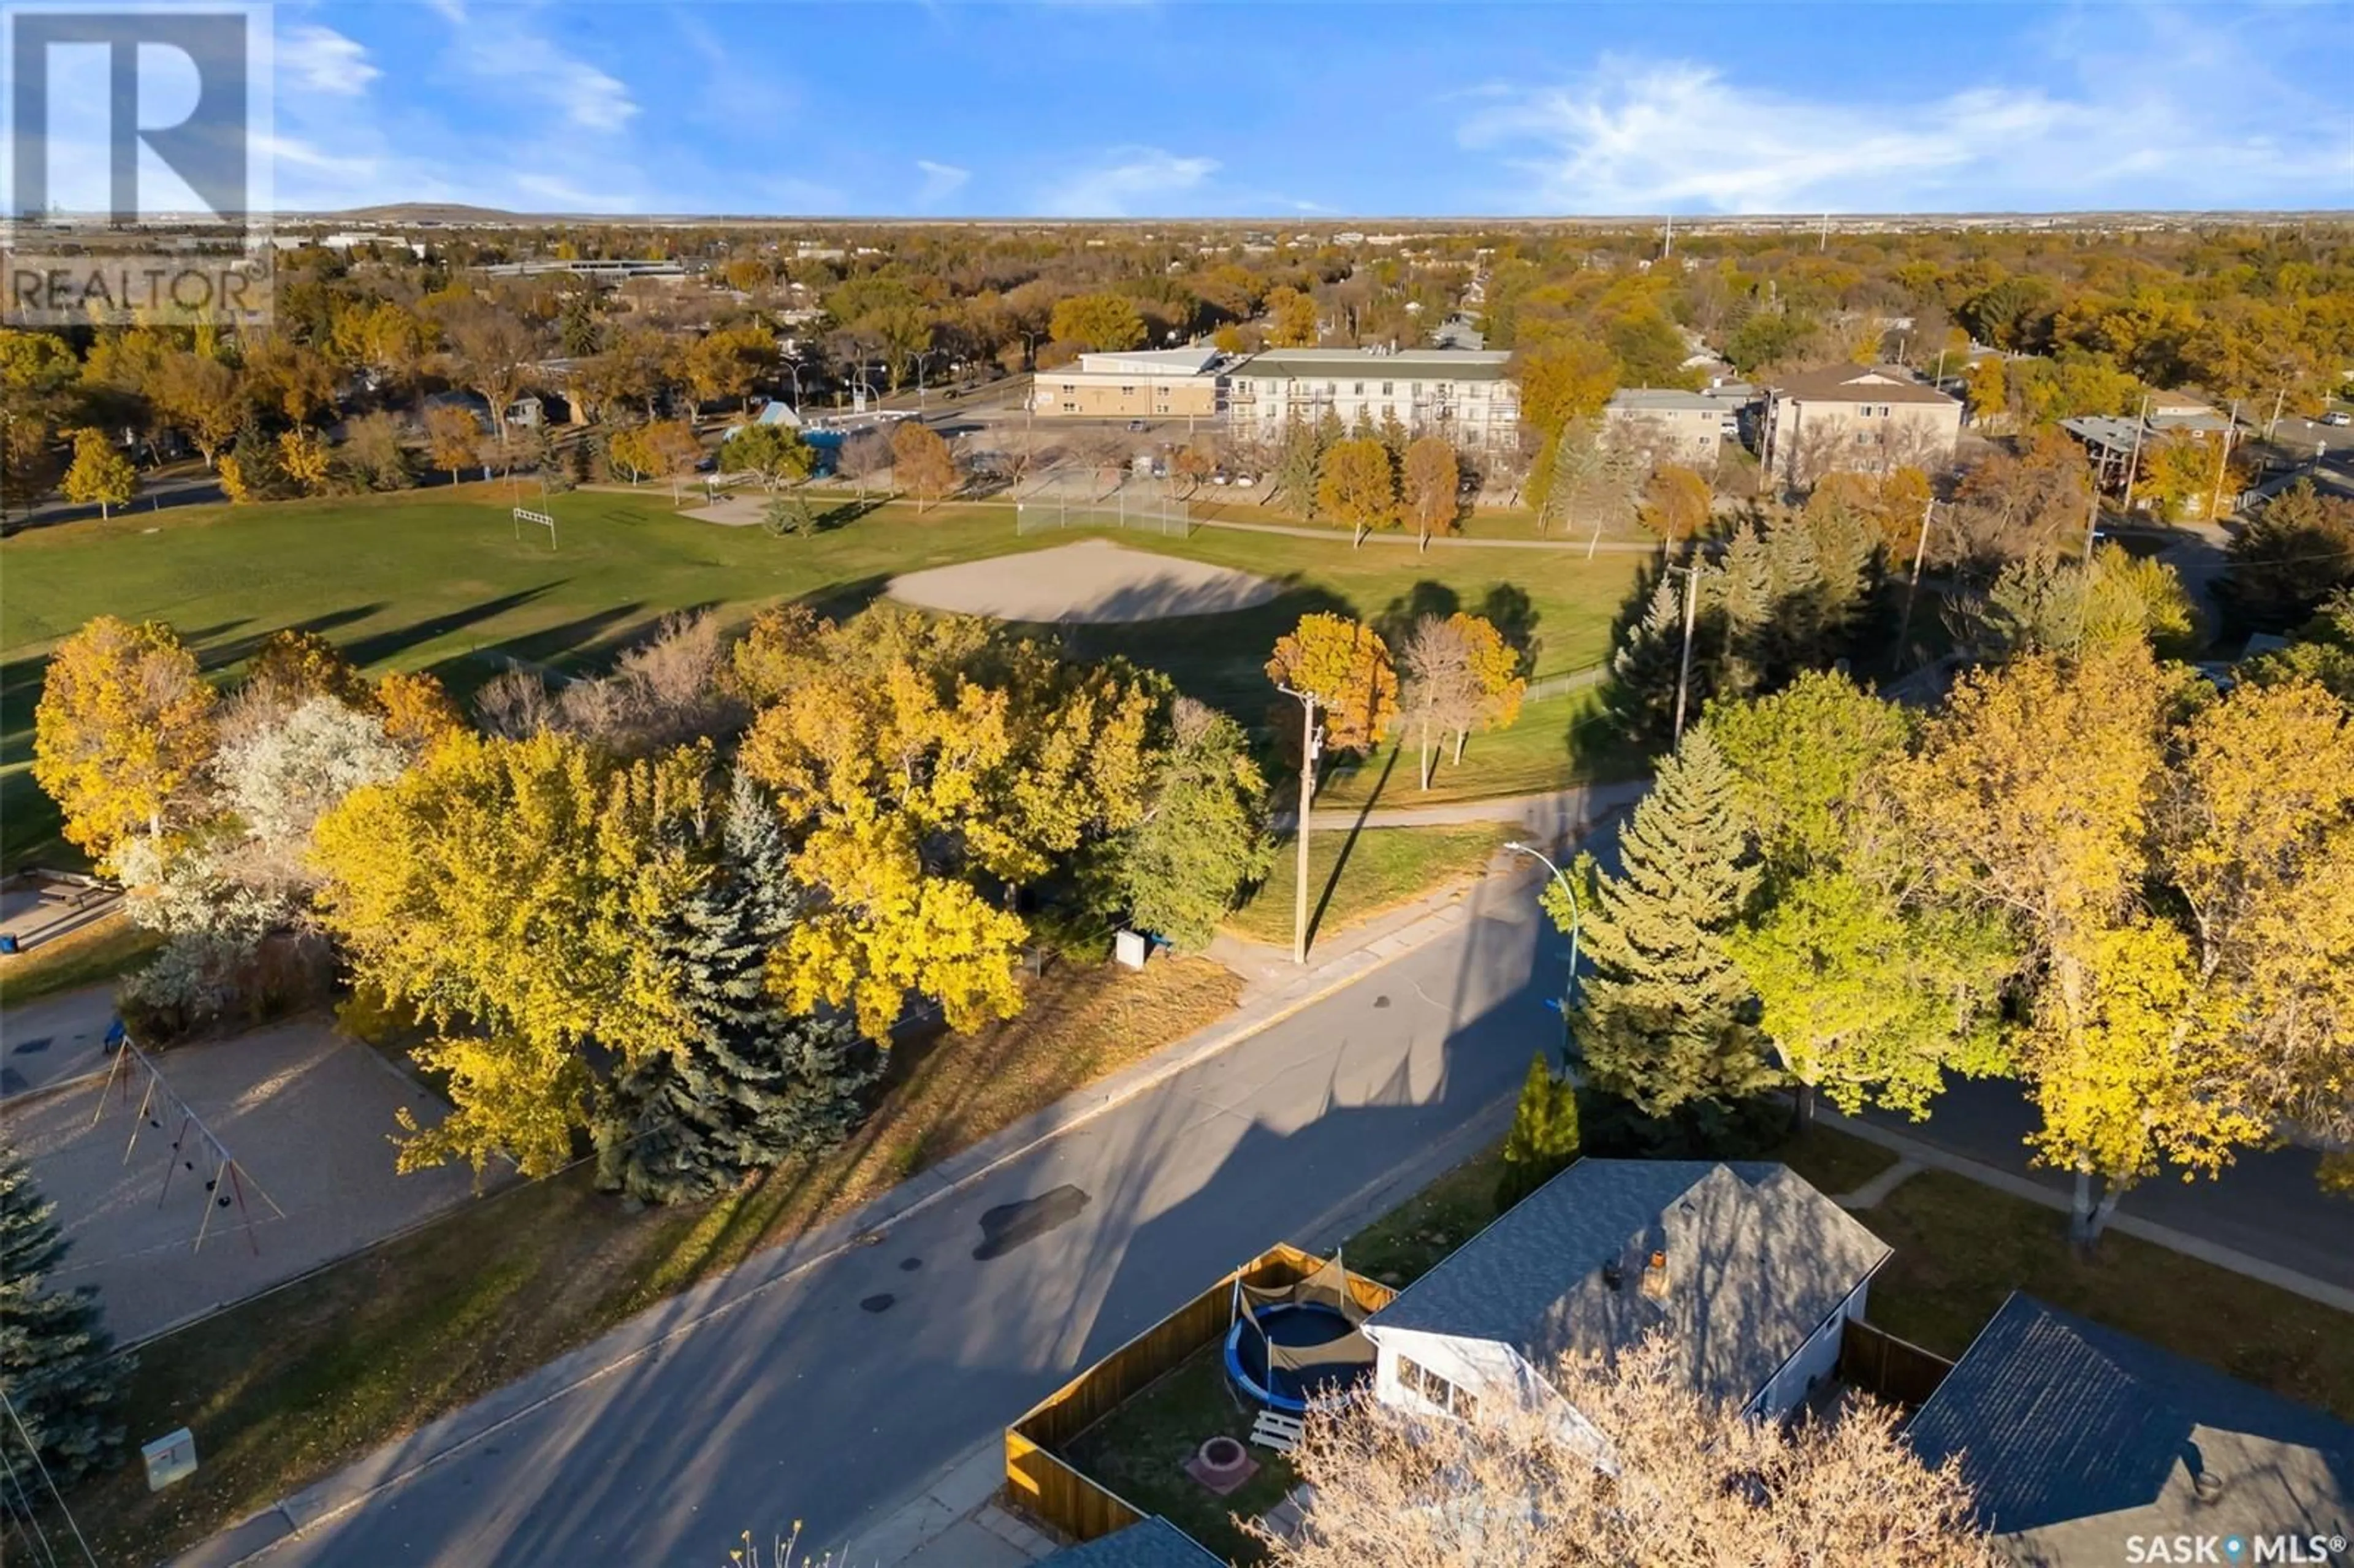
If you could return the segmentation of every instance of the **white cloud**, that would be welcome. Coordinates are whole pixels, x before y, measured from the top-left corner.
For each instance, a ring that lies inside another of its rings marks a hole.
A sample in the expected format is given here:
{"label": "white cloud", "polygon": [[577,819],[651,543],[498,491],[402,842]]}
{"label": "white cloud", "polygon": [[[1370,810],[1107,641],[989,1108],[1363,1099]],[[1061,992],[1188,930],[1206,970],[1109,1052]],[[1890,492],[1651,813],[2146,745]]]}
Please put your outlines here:
{"label": "white cloud", "polygon": [[1523,210],[1573,212],[1715,211],[1734,213],[2029,207],[2340,205],[2354,192],[2354,118],[2344,106],[2302,96],[2226,33],[2163,12],[2137,12],[2135,27],[2050,32],[2026,45],[2013,82],[2045,79],[2041,86],[1972,86],[1935,100],[1874,100],[1865,92],[1811,97],[1751,85],[1702,62],[1605,57],[1591,74],[1567,83],[1479,92],[1458,131],[1465,147],[1494,151],[1522,182],[1507,202]]}
{"label": "white cloud", "polygon": [[344,97],[360,96],[383,73],[370,62],[366,47],[331,28],[311,23],[288,28],[274,40],[275,83],[282,90]]}
{"label": "white cloud", "polygon": [[626,84],[599,68],[567,52],[531,25],[527,11],[504,5],[474,12],[460,0],[431,0],[436,10],[447,20],[453,34],[446,62],[456,71],[511,98],[532,100],[580,130],[606,133],[623,130],[641,111]]}
{"label": "white cloud", "polygon": [[916,167],[925,177],[915,199],[918,206],[927,206],[941,201],[964,186],[970,179],[970,170],[927,159],[917,159]]}
{"label": "white cloud", "polygon": [[1108,150],[1096,164],[1078,171],[1041,194],[1036,206],[1041,215],[1071,217],[1117,217],[1168,212],[1172,201],[1199,190],[1221,166],[1215,159],[1197,156],[1178,156],[1154,147],[1127,146]]}

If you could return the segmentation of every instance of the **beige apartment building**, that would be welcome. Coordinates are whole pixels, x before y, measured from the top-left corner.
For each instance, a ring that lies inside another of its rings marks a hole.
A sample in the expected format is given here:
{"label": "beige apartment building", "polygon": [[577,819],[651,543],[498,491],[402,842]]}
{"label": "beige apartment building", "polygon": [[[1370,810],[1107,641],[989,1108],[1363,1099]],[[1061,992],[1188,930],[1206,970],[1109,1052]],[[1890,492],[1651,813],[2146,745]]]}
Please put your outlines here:
{"label": "beige apartment building", "polygon": [[1685,390],[1640,388],[1623,390],[1612,396],[1604,411],[1605,425],[1612,435],[1631,444],[1653,464],[1674,463],[1708,474],[1715,469],[1724,438],[1737,434],[1738,404],[1725,397]]}
{"label": "beige apartment building", "polygon": [[1511,355],[1500,350],[1292,348],[1260,353],[1234,367],[1227,376],[1226,406],[1229,428],[1239,438],[1270,441],[1279,439],[1288,422],[1319,423],[1329,411],[1347,429],[1362,418],[1375,426],[1393,415],[1414,435],[1439,432],[1463,450],[1511,450],[1519,438],[1518,387],[1505,371]]}
{"label": "beige apartment building", "polygon": [[1951,461],[1959,438],[1962,403],[1897,367],[1841,365],[1800,373],[1779,379],[1768,391],[1760,460],[1766,472],[1784,485],[1804,487],[1832,471],[1885,472],[1904,465],[1934,469]]}
{"label": "beige apartment building", "polygon": [[1032,408],[1041,417],[1113,418],[1214,418],[1221,410],[1225,376],[1221,374],[1224,357],[1216,348],[1205,345],[1189,348],[1083,353],[1075,366],[1038,371],[1034,377]]}

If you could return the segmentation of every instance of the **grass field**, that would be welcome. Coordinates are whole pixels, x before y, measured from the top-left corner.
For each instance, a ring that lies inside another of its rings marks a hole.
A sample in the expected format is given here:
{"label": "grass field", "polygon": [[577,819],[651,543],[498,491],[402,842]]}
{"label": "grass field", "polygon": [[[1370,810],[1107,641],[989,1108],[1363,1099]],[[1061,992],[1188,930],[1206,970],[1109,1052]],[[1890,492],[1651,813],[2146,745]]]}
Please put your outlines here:
{"label": "grass field", "polygon": [[[1359,832],[1322,829],[1310,834],[1310,942],[1407,902],[1445,883],[1479,874],[1510,833],[1501,825],[1371,830]],[[1267,882],[1225,923],[1227,930],[1248,939],[1289,948],[1296,916],[1296,849],[1287,841]]]}
{"label": "grass field", "polygon": [[0,957],[0,1007],[20,1005],[42,997],[112,980],[143,960],[162,945],[161,934],[136,926],[119,909],[88,926],[20,954]]}
{"label": "grass field", "polygon": [[[1069,543],[1078,533],[1016,537],[1005,505],[885,506],[849,524],[797,541],[681,518],[661,495],[582,493],[557,498],[558,547],[513,535],[505,487],[476,485],[423,493],[241,507],[189,507],[31,529],[0,545],[5,617],[0,623],[0,863],[73,861],[56,837],[56,814],[28,779],[32,717],[46,654],[55,641],[97,613],[170,620],[214,673],[232,672],[271,630],[296,625],[329,636],[366,670],[431,668],[462,694],[517,658],[566,669],[594,668],[674,609],[709,606],[741,620],[763,604],[795,598],[842,612],[861,607],[896,572]],[[1638,569],[1636,557],[1493,550],[1415,553],[1324,540],[1203,530],[1183,541],[1123,533],[1120,543],[1260,573],[1283,585],[1276,600],[1246,612],[1066,630],[1077,654],[1123,653],[1166,672],[1185,690],[1260,725],[1276,698],[1261,670],[1274,641],[1309,609],[1334,609],[1397,626],[1426,610],[1479,609],[1530,648],[1539,675],[1591,665],[1606,652],[1608,627]],[[1531,755],[1544,751],[1534,727],[1526,732]]]}
{"label": "grass field", "polygon": [[939,1037],[895,1051],[887,1093],[847,1146],[823,1160],[787,1164],[722,1201],[684,1208],[637,1210],[593,1189],[587,1167],[473,1201],[414,1233],[141,1348],[127,1425],[143,1437],[189,1425],[205,1448],[203,1468],[168,1491],[150,1495],[135,1462],[84,1487],[69,1499],[102,1562],[154,1562],[408,1430],[496,1388],[611,1328],[640,1309],[852,1209],[1023,1116],[1226,1014],[1240,982],[1207,961],[1178,959],[1133,973],[1108,964],[1062,966],[1030,984],[1024,1016],[968,1038]]}
{"label": "grass field", "polygon": [[1429,789],[1418,788],[1419,750],[1414,735],[1403,734],[1363,761],[1332,769],[1319,788],[1318,805],[1327,807],[1378,806],[1395,808],[1542,792],[1574,783],[1638,777],[1648,770],[1650,762],[1607,717],[1598,689],[1589,688],[1525,704],[1512,726],[1470,736],[1459,765],[1444,745],[1434,745],[1436,759]]}

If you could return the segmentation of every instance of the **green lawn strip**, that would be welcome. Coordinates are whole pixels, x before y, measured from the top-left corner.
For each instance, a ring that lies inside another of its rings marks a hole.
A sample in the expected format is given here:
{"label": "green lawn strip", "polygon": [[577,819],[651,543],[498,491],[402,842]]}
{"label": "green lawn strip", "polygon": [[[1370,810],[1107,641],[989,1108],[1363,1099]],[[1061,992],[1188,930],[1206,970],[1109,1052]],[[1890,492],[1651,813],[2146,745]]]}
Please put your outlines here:
{"label": "green lawn strip", "polygon": [[162,944],[162,934],[135,926],[119,909],[80,929],[15,956],[0,957],[0,1006],[15,1006],[65,991],[111,980],[140,964]]}
{"label": "green lawn strip", "polygon": [[1415,734],[1402,733],[1375,755],[1333,770],[1319,789],[1318,804],[1328,807],[1363,806],[1378,789],[1377,807],[1403,809],[1470,800],[1547,792],[1583,783],[1638,778],[1649,770],[1651,760],[1608,719],[1598,689],[1587,689],[1526,703],[1514,724],[1503,730],[1471,735],[1459,764],[1443,740],[1433,743],[1434,768],[1429,789],[1418,788],[1419,742]]}
{"label": "green lawn strip", "polygon": [[[893,575],[933,566],[1053,547],[1091,535],[1087,530],[1018,536],[1002,504],[888,505],[806,539],[772,539],[758,527],[729,528],[675,515],[665,494],[580,492],[545,501],[558,520],[557,548],[513,530],[509,488],[494,483],[392,495],[246,506],[193,506],[28,530],[0,546],[8,611],[0,653],[0,860],[78,864],[80,858],[58,839],[55,809],[29,780],[33,711],[48,648],[95,614],[170,620],[216,673],[232,673],[271,630],[299,625],[325,634],[366,671],[431,668],[462,696],[515,658],[564,669],[595,669],[674,609],[714,607],[738,621],[764,604],[796,598],[843,614],[871,600]],[[1634,581],[1635,558],[1558,559],[1519,552],[1358,550],[1333,540],[1199,531],[1186,540],[1113,530],[1120,544],[1235,567],[1274,578],[1282,589],[1270,603],[1231,614],[1065,629],[1079,656],[1120,653],[1169,673],[1183,690],[1262,726],[1278,701],[1262,671],[1274,641],[1309,610],[1334,610],[1398,628],[1426,610],[1484,612],[1531,648],[1539,676],[1590,666],[1606,654],[1609,624]]]}
{"label": "green lawn strip", "polygon": [[2013,1288],[2117,1329],[2288,1397],[2354,1420],[2354,1318],[2286,1291],[2122,1234],[2105,1235],[2090,1259],[2078,1257],[2067,1241],[2064,1215],[1944,1172],[1925,1171],[1900,1184],[1883,1202],[1858,1216],[1896,1250],[1871,1287],[1870,1320],[1938,1354],[1957,1358]]}
{"label": "green lawn strip", "polygon": [[[1456,880],[1478,874],[1511,832],[1500,824],[1475,824],[1467,826],[1373,830],[1319,829],[1311,832],[1310,894],[1311,943]],[[1296,852],[1287,840],[1267,879],[1226,922],[1226,929],[1247,939],[1288,947],[1295,921]]]}
{"label": "green lawn strip", "polygon": [[788,1163],[710,1204],[635,1211],[593,1187],[588,1166],[475,1199],[413,1232],[142,1348],[125,1425],[136,1441],[187,1425],[196,1435],[204,1466],[189,1480],[150,1495],[134,1462],[80,1488],[69,1500],[103,1561],[149,1561],[168,1555],[389,1441],[505,1384],[618,1325],[639,1310],[842,1214],[1024,1115],[1227,1014],[1240,982],[1207,960],[1176,959],[1132,974],[1113,965],[1062,965],[1031,985],[1024,1018],[968,1037],[938,1035],[895,1049],[886,1093],[847,1146],[822,1160]]}
{"label": "green lawn strip", "polygon": [[1787,1164],[1823,1193],[1835,1198],[1854,1191],[1896,1162],[1898,1156],[1885,1147],[1818,1123],[1790,1137],[1776,1149],[1771,1158]]}

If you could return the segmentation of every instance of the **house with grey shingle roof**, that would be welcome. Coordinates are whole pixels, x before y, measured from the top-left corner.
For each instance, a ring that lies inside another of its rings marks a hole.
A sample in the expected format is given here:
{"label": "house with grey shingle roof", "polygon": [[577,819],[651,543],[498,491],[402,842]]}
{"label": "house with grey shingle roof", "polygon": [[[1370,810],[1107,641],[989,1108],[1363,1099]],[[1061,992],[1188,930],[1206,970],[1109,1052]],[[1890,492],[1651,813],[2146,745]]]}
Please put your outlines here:
{"label": "house with grey shingle roof", "polygon": [[[2267,1541],[2354,1538],[2354,1426],[2132,1337],[2014,1292],[1906,1425],[1907,1437],[1931,1465],[1957,1456],[1984,1524],[2021,1564],[2062,1568],[2135,1562],[2334,1562],[2332,1555],[2265,1555]],[[2133,1547],[2163,1538],[2168,1556]],[[2190,1542],[2191,1555],[2173,1552],[2177,1537]]]}
{"label": "house with grey shingle roof", "polygon": [[1863,1316],[1870,1279],[1892,1254],[1886,1244],[1786,1167],[1776,1163],[1585,1159],[1571,1166],[1408,1287],[1363,1325],[1378,1351],[1374,1393],[1387,1404],[1462,1414],[1483,1399],[1553,1397],[1546,1377],[1564,1353],[1608,1358],[1658,1331],[1670,1336],[1697,1391],[1764,1417],[1784,1415],[1834,1373],[1847,1321]]}
{"label": "house with grey shingle roof", "polygon": [[1219,1560],[1164,1518],[1156,1515],[1110,1534],[1065,1550],[1042,1560],[1041,1568],[1225,1568]]}

